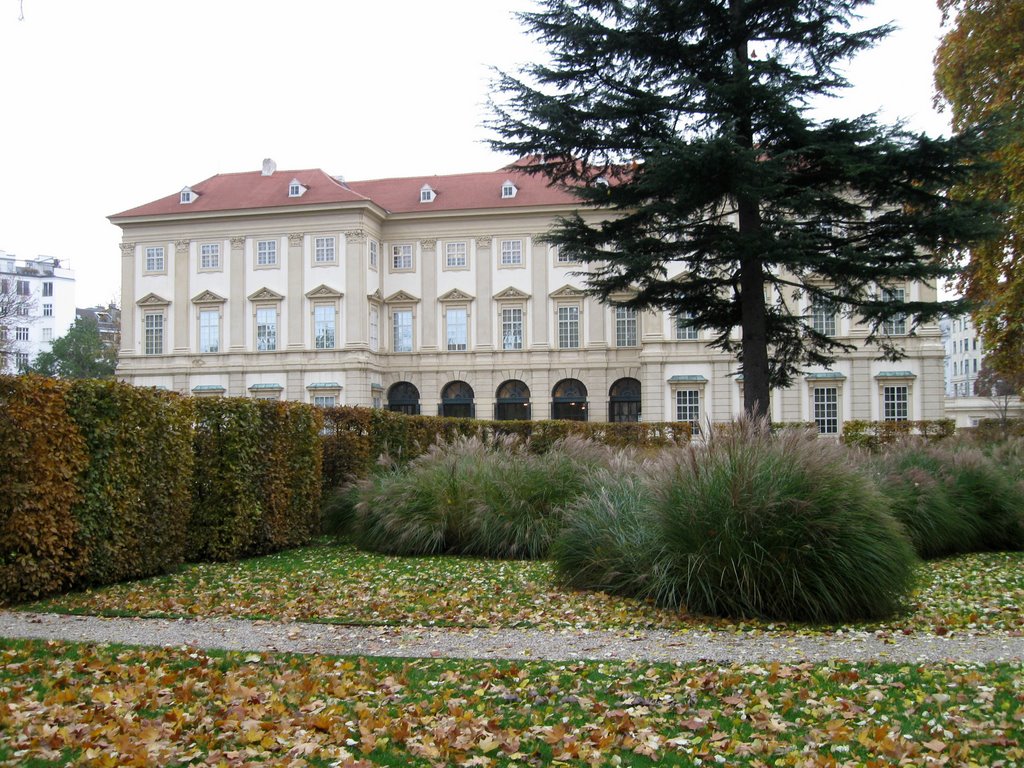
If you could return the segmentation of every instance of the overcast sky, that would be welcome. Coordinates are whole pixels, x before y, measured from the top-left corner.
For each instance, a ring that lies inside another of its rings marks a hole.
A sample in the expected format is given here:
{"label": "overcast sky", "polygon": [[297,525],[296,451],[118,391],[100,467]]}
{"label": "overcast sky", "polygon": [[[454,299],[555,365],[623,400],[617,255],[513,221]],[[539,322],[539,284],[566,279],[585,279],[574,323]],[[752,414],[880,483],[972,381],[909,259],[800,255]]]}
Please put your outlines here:
{"label": "overcast sky", "polygon": [[[491,65],[509,70],[537,55],[513,12],[530,8],[533,0],[174,0],[23,0],[24,20],[19,20],[19,0],[0,0],[0,43],[5,70],[0,82],[2,157],[0,193],[0,249],[23,259],[42,255],[58,257],[75,269],[79,307],[120,297],[120,230],[105,217],[164,196],[218,173],[259,170],[263,157],[273,158],[281,170],[317,167],[350,180],[491,170],[510,160],[487,149],[484,123]],[[830,106],[836,115],[878,111],[885,120],[905,119],[911,128],[935,134],[948,131],[948,119],[932,111],[932,58],[940,30],[935,0],[878,0],[864,24],[894,20],[901,28],[884,43],[852,63],[846,73],[856,87]]]}

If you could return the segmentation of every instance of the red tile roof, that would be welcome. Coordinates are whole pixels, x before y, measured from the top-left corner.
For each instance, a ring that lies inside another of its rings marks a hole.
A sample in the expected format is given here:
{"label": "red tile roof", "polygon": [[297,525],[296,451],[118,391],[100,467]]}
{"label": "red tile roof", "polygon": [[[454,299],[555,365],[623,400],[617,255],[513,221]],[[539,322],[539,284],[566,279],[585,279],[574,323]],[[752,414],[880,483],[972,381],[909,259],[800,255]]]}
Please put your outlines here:
{"label": "red tile roof", "polygon": [[[355,202],[372,202],[392,213],[514,208],[553,205],[573,205],[579,201],[563,188],[550,186],[542,176],[528,176],[511,166],[497,171],[440,176],[429,176],[342,182],[318,169],[277,171],[266,177],[260,171],[217,175],[190,187],[196,196],[191,204],[181,204],[179,193],[112,215],[111,219],[267,208]],[[301,197],[288,197],[288,187],[293,178],[308,188]],[[501,187],[506,180],[512,181],[518,190],[514,198],[501,198]],[[431,203],[420,203],[420,190],[426,183],[434,190],[436,196]]]}

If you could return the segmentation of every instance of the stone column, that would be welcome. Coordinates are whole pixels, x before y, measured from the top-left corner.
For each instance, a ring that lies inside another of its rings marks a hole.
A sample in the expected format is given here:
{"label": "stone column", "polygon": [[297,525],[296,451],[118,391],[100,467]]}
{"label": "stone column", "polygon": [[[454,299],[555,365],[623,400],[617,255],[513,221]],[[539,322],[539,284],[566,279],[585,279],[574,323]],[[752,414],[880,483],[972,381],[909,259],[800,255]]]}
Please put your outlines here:
{"label": "stone column", "polygon": [[228,323],[227,341],[229,350],[233,352],[244,351],[245,343],[245,305],[246,301],[245,282],[245,237],[231,237],[231,247],[229,281],[230,287],[227,310],[225,319]]}
{"label": "stone column", "polygon": [[[493,264],[490,255],[491,236],[476,238],[476,256],[475,260],[477,305],[476,309],[476,339],[475,348],[480,351],[490,351],[494,346],[493,324],[494,320],[494,306],[492,296],[493,290],[492,286]],[[479,255],[482,249],[483,255]]]}
{"label": "stone column", "polygon": [[[607,307],[588,295],[584,300],[585,312],[587,316],[587,324],[589,332],[589,342],[585,347],[600,348],[606,348],[611,346],[606,330],[606,321]],[[583,346],[581,338],[581,346]]]}
{"label": "stone column", "polygon": [[186,240],[175,241],[174,278],[174,297],[170,312],[173,317],[174,341],[174,350],[176,354],[188,354],[190,349],[189,319],[191,305],[189,299],[189,268],[190,242]]}
{"label": "stone column", "polygon": [[[549,339],[550,303],[549,297],[548,268],[546,257],[546,246],[534,244],[532,271],[532,300],[529,307],[528,332],[532,334],[532,342],[529,347],[536,349],[545,349],[551,346]],[[550,413],[550,390],[544,394],[548,402],[548,413]],[[547,416],[539,416],[535,410],[533,418],[547,418]],[[538,248],[542,252],[539,259],[537,254]]]}
{"label": "stone column", "polygon": [[436,351],[438,347],[437,314],[438,310],[436,239],[425,239],[420,241],[421,299],[421,351]]}
{"label": "stone column", "polygon": [[367,281],[366,244],[367,236],[364,230],[351,230],[345,232],[345,277],[344,298],[345,314],[344,347],[350,349],[369,349],[368,327]]}
{"label": "stone column", "polygon": [[134,344],[135,330],[137,329],[139,317],[137,313],[135,290],[135,258],[136,244],[132,242],[125,242],[120,244],[121,256],[121,300],[122,314],[120,334],[120,357],[131,356],[135,354]]}
{"label": "stone column", "polygon": [[[304,247],[305,237],[303,233],[292,233],[288,235],[289,244],[288,255],[288,292],[286,297],[288,334],[287,349],[302,349],[304,345],[303,320],[304,292],[304,278],[305,260]],[[294,399],[290,390],[287,399]]]}

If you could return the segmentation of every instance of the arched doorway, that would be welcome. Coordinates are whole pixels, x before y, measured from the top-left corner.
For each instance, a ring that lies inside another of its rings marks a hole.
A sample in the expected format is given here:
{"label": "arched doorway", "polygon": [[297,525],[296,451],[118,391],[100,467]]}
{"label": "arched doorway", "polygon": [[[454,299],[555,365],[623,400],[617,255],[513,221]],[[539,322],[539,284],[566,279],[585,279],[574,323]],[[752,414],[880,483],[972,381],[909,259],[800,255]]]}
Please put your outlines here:
{"label": "arched doorway", "polygon": [[475,416],[474,391],[465,381],[453,381],[446,385],[441,391],[441,402],[439,406],[439,415],[446,417],[472,418]]}
{"label": "arched doorway", "polygon": [[575,379],[565,379],[558,382],[552,390],[552,419],[583,421],[588,421],[588,414],[587,389],[583,383]]}
{"label": "arched doorway", "polygon": [[389,388],[387,398],[387,410],[414,415],[420,414],[419,391],[415,386],[408,382],[397,382]]}
{"label": "arched doorway", "polygon": [[616,380],[612,385],[609,391],[609,422],[639,422],[641,411],[641,382],[633,378],[626,377]]}
{"label": "arched doorway", "polygon": [[499,386],[496,392],[495,420],[531,420],[530,390],[524,382],[517,380],[508,380]]}

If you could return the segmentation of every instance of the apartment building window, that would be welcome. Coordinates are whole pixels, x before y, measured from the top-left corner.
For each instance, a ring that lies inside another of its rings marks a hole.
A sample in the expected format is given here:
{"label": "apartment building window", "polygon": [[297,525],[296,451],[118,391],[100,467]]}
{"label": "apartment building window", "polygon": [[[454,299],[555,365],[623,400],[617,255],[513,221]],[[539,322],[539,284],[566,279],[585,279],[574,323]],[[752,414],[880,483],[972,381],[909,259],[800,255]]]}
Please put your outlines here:
{"label": "apartment building window", "polygon": [[517,380],[508,380],[501,384],[496,391],[495,420],[527,420],[531,419],[530,394],[529,388],[524,382]]}
{"label": "apartment building window", "polygon": [[278,244],[277,240],[259,240],[256,244],[256,268],[276,267],[278,264]]}
{"label": "apartment building window", "polygon": [[909,387],[905,385],[888,385],[882,387],[883,421],[906,421],[909,417]]}
{"label": "apartment building window", "polygon": [[501,313],[502,350],[520,350],[524,348],[524,312],[522,307],[502,307]]}
{"label": "apartment building window", "polygon": [[701,393],[699,389],[679,388],[674,391],[675,417],[676,421],[689,423],[692,434],[699,434],[700,430],[701,410]]}
{"label": "apartment building window", "polygon": [[514,239],[512,240],[502,240],[500,247],[500,266],[507,267],[517,267],[523,265],[523,243],[521,239]]}
{"label": "apartment building window", "polygon": [[635,309],[628,307],[615,307],[616,334],[616,347],[633,347],[637,346],[637,314]]}
{"label": "apartment building window", "polygon": [[48,327],[41,329],[41,340],[44,342],[51,342],[53,339],[53,329]]}
{"label": "apartment building window", "polygon": [[369,309],[369,339],[370,349],[375,352],[379,350],[380,340],[380,312],[378,306],[371,305]]}
{"label": "apartment building window", "polygon": [[376,240],[370,239],[368,242],[368,249],[369,267],[377,271],[379,263],[379,245]]}
{"label": "apartment building window", "polygon": [[29,341],[29,327],[16,327],[15,332],[15,341],[25,342]]}
{"label": "apartment building window", "polygon": [[29,354],[26,352],[15,352],[15,366],[18,371],[27,371],[29,364]]}
{"label": "apartment building window", "polygon": [[18,303],[15,308],[15,315],[21,317],[28,317],[30,313],[29,310],[29,305],[26,303]]}
{"label": "apartment building window", "polygon": [[53,317],[53,303],[42,303],[42,312],[44,317]]}
{"label": "apartment building window", "polygon": [[200,263],[199,267],[201,271],[214,271],[220,269],[220,244],[216,243],[204,243],[200,245]]}
{"label": "apartment building window", "polygon": [[838,387],[813,387],[813,419],[820,434],[838,434],[839,430],[838,401]]}
{"label": "apartment building window", "polygon": [[[883,330],[886,335],[894,336],[907,334],[906,314],[900,313],[883,322]],[[904,289],[883,289],[881,293],[882,302],[901,302],[905,301],[905,293]]]}
{"label": "apartment building window", "polygon": [[315,349],[334,349],[336,340],[336,308],[333,304],[316,304],[313,309],[314,331]]}
{"label": "apartment building window", "polygon": [[146,355],[158,355],[163,354],[164,342],[164,314],[161,312],[148,312],[144,314],[144,350]]}
{"label": "apartment building window", "polygon": [[413,268],[413,246],[410,244],[400,244],[392,246],[392,255],[391,268],[392,272],[411,271]]}
{"label": "apartment building window", "polygon": [[639,422],[641,413],[641,383],[635,378],[623,378],[614,382],[609,391],[609,421],[618,423],[625,422]]}
{"label": "apartment building window", "polygon": [[30,286],[29,281],[23,280],[16,280],[16,295],[26,297],[30,295]]}
{"label": "apartment building window", "polygon": [[314,264],[318,265],[335,264],[337,261],[336,244],[336,238],[333,236],[319,236],[314,238]]}
{"label": "apartment building window", "polygon": [[216,309],[204,309],[199,311],[199,353],[216,353],[220,351],[220,311]]}
{"label": "apartment building window", "polygon": [[699,332],[693,321],[693,312],[685,311],[676,314],[674,317],[675,337],[676,340],[697,340],[699,336]]}
{"label": "apartment building window", "polygon": [[163,246],[150,246],[145,249],[145,271],[152,273],[160,273],[164,272],[166,268],[165,251]]}
{"label": "apartment building window", "polygon": [[468,268],[467,245],[465,242],[451,242],[446,244],[446,259],[445,263],[446,269],[464,269]]}
{"label": "apartment building window", "polygon": [[411,309],[401,309],[392,311],[393,335],[392,352],[412,352],[413,348],[413,313]]}
{"label": "apartment building window", "polygon": [[447,351],[466,351],[468,347],[468,311],[466,307],[450,307],[446,309],[445,315]]}
{"label": "apartment building window", "polygon": [[275,351],[277,347],[278,313],[276,307],[256,307],[256,351]]}
{"label": "apartment building window", "polygon": [[586,386],[577,379],[565,379],[558,382],[552,390],[552,419],[559,419],[579,421],[588,421],[588,392]]}
{"label": "apartment building window", "polygon": [[827,336],[836,336],[836,317],[834,308],[825,298],[816,296],[812,299],[811,310],[811,325],[813,330],[818,333]]}
{"label": "apartment building window", "polygon": [[558,347],[562,349],[574,349],[580,347],[580,305],[569,305],[567,306],[558,306],[557,311]]}
{"label": "apartment building window", "polygon": [[42,282],[42,297],[53,297],[53,283],[49,281]]}

